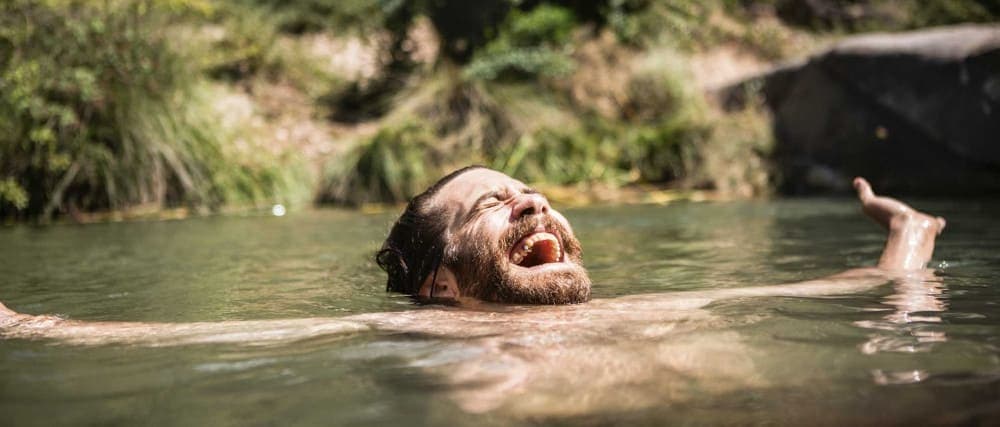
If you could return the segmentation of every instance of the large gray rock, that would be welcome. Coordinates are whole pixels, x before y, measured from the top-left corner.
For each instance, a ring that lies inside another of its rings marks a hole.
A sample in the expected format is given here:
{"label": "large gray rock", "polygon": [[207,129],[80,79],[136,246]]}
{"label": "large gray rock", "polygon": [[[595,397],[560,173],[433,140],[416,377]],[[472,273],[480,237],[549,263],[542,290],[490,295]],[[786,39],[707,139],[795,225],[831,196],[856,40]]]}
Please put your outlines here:
{"label": "large gray rock", "polygon": [[1000,24],[946,27],[907,33],[865,35],[846,39],[826,51],[803,62],[775,70],[762,77],[764,96],[775,117],[774,129],[777,142],[774,159],[782,178],[782,190],[787,193],[803,193],[832,188],[846,190],[847,179],[858,174],[870,178],[877,190],[901,194],[952,195],[1000,194]]}

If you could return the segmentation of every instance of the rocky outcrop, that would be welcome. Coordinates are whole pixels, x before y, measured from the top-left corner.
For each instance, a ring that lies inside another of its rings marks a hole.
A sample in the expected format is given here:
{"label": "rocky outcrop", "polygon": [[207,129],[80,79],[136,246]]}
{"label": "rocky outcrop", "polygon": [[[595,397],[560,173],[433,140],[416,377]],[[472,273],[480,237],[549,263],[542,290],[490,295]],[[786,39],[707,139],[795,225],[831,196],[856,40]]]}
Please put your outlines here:
{"label": "rocky outcrop", "polygon": [[[963,195],[1000,194],[1000,24],[946,27],[907,33],[865,35],[847,39],[803,62],[782,67],[741,85],[762,87],[766,103],[774,115],[774,130],[777,143],[774,158],[785,193],[799,194],[834,189],[846,190],[849,177],[857,175],[867,176],[880,191],[902,194]],[[729,90],[731,100],[740,90]]]}

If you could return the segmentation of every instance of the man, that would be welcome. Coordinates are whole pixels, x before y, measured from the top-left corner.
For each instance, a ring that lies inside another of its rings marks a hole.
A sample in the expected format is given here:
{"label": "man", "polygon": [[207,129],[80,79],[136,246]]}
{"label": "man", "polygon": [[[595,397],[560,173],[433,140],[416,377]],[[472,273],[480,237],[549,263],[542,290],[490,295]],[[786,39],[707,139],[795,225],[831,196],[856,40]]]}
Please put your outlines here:
{"label": "man", "polygon": [[[590,295],[590,280],[581,262],[581,248],[566,219],[549,205],[545,197],[522,183],[499,172],[480,167],[472,166],[451,173],[422,194],[413,199],[394,226],[377,257],[377,262],[388,274],[387,289],[419,296],[454,300],[473,299],[492,302],[531,304],[565,304],[586,302]],[[945,220],[920,213],[893,199],[875,196],[866,180],[859,178],[854,182],[865,212],[877,222],[890,230],[888,242],[878,266],[885,271],[922,269],[932,255],[935,237],[944,228]]]}
{"label": "man", "polygon": [[48,338],[76,344],[121,343],[168,345],[214,342],[253,342],[294,340],[313,336],[376,329],[471,336],[476,334],[516,330],[519,324],[535,328],[546,321],[567,325],[567,319],[587,310],[589,319],[603,313],[625,321],[641,316],[642,321],[666,320],[670,310],[701,307],[713,300],[752,296],[841,294],[869,288],[923,269],[932,254],[935,240],[946,221],[916,211],[895,199],[875,196],[866,180],[857,177],[854,182],[864,213],[889,230],[888,241],[876,268],[851,270],[822,279],[792,284],[712,291],[634,296],[580,304],[589,301],[591,282],[581,262],[581,248],[567,220],[550,206],[542,194],[499,172],[480,167],[466,167],[447,175],[409,203],[376,256],[378,265],[388,273],[387,289],[436,300],[450,300],[469,308],[482,302],[565,305],[569,307],[511,312],[499,319],[491,312],[448,307],[400,313],[377,313],[337,318],[189,323],[89,322],[15,313],[0,304],[0,336],[12,338]]}

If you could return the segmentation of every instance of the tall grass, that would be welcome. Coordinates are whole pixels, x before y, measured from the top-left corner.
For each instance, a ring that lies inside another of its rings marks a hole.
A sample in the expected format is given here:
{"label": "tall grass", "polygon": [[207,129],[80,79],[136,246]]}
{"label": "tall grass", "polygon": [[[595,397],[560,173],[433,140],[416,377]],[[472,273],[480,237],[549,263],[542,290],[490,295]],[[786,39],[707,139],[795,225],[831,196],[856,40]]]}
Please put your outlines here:
{"label": "tall grass", "polygon": [[136,205],[185,206],[207,211],[231,202],[258,203],[283,198],[299,179],[276,161],[259,162],[233,148],[231,136],[221,128],[196,64],[169,43],[170,28],[179,14],[198,13],[201,2],[124,0],[104,2],[11,0],[0,7],[0,111],[0,217],[48,219],[61,212],[127,209]]}
{"label": "tall grass", "polygon": [[472,62],[465,68],[465,75],[474,79],[487,80],[507,78],[554,77],[565,75],[572,71],[574,65],[567,52],[571,49],[569,41],[576,24],[572,11],[566,8],[544,4],[526,12],[515,9],[508,14],[495,37],[474,55]]}
{"label": "tall grass", "polygon": [[427,128],[414,121],[405,121],[395,126],[382,129],[373,137],[351,152],[346,159],[341,159],[331,164],[327,172],[326,187],[321,196],[321,201],[353,205],[378,202],[407,200],[429,186],[442,172],[440,151],[435,147],[433,135]]}
{"label": "tall grass", "polygon": [[261,10],[274,18],[278,29],[284,32],[295,33],[314,32],[328,30],[339,32],[349,32],[353,31],[364,32],[376,29],[383,24],[384,16],[395,8],[399,8],[403,2],[391,0],[226,0],[231,5]]}

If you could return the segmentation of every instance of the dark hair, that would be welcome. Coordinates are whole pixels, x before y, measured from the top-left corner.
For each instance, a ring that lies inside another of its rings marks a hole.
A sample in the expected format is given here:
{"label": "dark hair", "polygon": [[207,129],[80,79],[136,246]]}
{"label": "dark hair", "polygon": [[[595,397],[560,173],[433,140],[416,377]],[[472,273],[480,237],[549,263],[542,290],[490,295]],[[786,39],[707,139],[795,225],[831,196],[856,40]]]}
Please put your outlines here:
{"label": "dark hair", "polygon": [[464,172],[484,167],[474,165],[459,169],[442,178],[422,193],[410,200],[404,211],[394,224],[382,246],[375,256],[376,263],[388,274],[386,290],[416,295],[425,279],[437,270],[443,257],[446,243],[445,234],[448,224],[445,208],[432,209],[427,205],[443,186]]}

